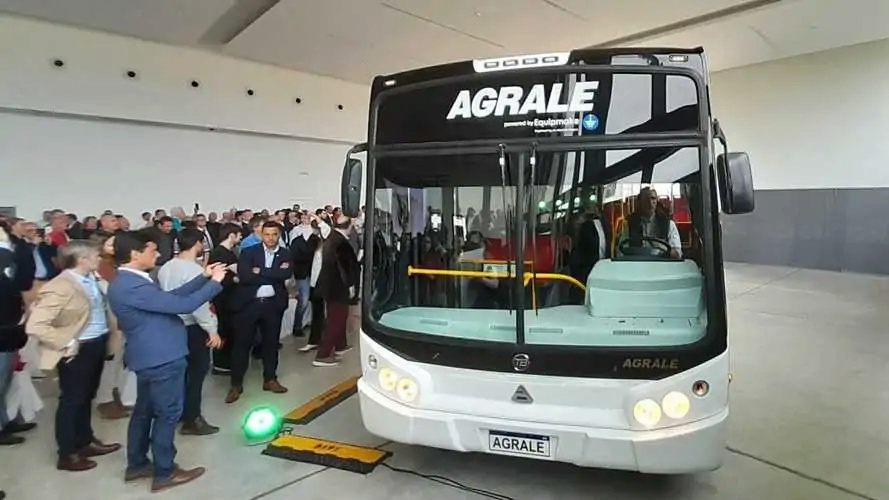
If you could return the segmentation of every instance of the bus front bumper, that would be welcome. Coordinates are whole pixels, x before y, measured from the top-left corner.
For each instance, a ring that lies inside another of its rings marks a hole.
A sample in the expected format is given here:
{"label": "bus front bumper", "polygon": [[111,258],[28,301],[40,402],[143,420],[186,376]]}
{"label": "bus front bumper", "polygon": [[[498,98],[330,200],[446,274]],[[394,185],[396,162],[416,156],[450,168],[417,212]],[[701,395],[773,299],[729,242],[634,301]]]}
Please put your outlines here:
{"label": "bus front bumper", "polygon": [[[713,470],[723,465],[729,409],[707,418],[683,425],[648,431],[590,428],[489,418],[413,408],[392,400],[377,391],[362,379],[357,383],[363,422],[368,431],[383,438],[397,442],[465,452],[494,453],[571,463],[585,467],[631,470],[645,473],[674,474]],[[549,456],[533,455],[492,450],[492,430],[496,435],[537,436],[547,440]]]}

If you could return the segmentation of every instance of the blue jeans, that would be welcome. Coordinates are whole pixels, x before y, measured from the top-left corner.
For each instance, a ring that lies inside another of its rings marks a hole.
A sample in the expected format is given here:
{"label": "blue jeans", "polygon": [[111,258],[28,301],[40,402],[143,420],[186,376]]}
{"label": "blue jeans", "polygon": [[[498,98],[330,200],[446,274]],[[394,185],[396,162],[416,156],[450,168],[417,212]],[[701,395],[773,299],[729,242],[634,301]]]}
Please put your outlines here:
{"label": "blue jeans", "polygon": [[293,330],[294,333],[299,332],[303,327],[303,320],[306,311],[309,305],[311,287],[309,279],[307,277],[306,279],[296,280],[296,282],[298,293],[296,310],[294,315]]}
{"label": "blue jeans", "polygon": [[170,479],[174,468],[174,460],[177,452],[174,442],[175,429],[183,412],[187,361],[184,357],[163,365],[142,370],[136,372],[137,382],[137,400],[129,423],[128,434],[128,471],[144,470],[152,464],[148,457],[149,446],[153,456],[155,481],[163,482]]}
{"label": "blue jeans", "polygon": [[7,416],[7,410],[5,404],[6,398],[6,394],[10,386],[14,369],[14,363],[16,352],[0,352],[0,429],[5,428],[10,422]]}

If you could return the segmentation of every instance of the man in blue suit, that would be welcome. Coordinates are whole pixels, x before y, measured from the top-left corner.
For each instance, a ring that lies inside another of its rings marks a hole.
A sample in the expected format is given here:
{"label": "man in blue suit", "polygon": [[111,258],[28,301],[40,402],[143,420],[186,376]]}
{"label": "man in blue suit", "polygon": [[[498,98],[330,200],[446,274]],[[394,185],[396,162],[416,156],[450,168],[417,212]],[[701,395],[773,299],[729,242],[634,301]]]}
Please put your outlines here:
{"label": "man in blue suit", "polygon": [[[165,292],[147,274],[155,267],[159,255],[156,244],[144,232],[117,233],[114,245],[115,259],[120,267],[117,276],[108,288],[108,300],[126,340],[125,363],[137,376],[137,401],[129,422],[128,435],[128,462],[125,481],[153,477],[152,492],[160,491],[194,480],[206,471],[203,467],[184,470],[174,464],[175,455],[174,432],[183,410],[188,348],[186,327],[178,315],[191,313],[222,291],[221,283],[227,271],[224,265],[209,265],[202,274],[179,288]],[[147,460],[150,445],[154,462]]]}
{"label": "man in blue suit", "polygon": [[231,388],[226,398],[226,403],[232,403],[238,400],[243,391],[243,382],[249,359],[250,349],[257,327],[261,333],[261,347],[263,363],[263,390],[279,394],[288,390],[277,381],[278,347],[283,315],[288,306],[289,297],[285,284],[292,274],[289,252],[280,245],[280,228],[276,222],[270,221],[263,224],[261,235],[262,244],[242,249],[237,266],[238,285],[231,300],[235,335],[232,350],[231,377]]}

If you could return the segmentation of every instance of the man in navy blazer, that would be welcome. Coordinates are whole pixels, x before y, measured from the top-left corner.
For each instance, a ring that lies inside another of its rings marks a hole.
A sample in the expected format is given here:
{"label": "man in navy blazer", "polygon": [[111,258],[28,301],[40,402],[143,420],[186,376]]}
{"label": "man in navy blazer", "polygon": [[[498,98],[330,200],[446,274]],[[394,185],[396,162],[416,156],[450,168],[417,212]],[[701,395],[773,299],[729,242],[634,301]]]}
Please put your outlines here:
{"label": "man in navy blazer", "polygon": [[261,235],[262,244],[242,248],[237,266],[238,286],[231,299],[231,307],[235,332],[232,350],[231,377],[231,388],[226,398],[227,403],[235,403],[243,392],[243,382],[247,369],[251,347],[257,327],[261,333],[261,348],[263,363],[263,390],[280,394],[288,390],[277,381],[278,347],[283,315],[288,306],[289,298],[285,283],[292,275],[289,251],[280,246],[280,228],[277,223],[270,221],[263,224]]}
{"label": "man in navy blazer", "polygon": [[[221,283],[227,272],[223,265],[209,265],[202,275],[172,291],[163,291],[147,273],[155,267],[159,255],[156,244],[143,232],[116,233],[114,246],[115,258],[120,270],[108,289],[108,300],[126,340],[125,363],[137,376],[137,399],[129,424],[128,432],[126,481],[153,477],[152,492],[160,491],[194,480],[206,471],[203,467],[184,470],[175,465],[174,433],[183,411],[188,349],[186,327],[178,315],[191,313],[223,290]],[[153,455],[153,463],[147,459],[150,445]]]}

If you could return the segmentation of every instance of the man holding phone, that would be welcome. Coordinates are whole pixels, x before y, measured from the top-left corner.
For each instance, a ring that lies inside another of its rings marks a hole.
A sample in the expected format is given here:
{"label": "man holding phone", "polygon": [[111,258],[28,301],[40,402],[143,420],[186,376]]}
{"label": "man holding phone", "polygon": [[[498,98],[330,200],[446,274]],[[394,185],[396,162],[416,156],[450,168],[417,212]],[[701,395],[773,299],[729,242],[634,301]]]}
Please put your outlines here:
{"label": "man holding phone", "polygon": [[[226,274],[225,266],[217,264],[208,266],[203,273],[179,288],[165,292],[151,278],[148,272],[155,268],[158,258],[157,245],[145,233],[122,233],[115,236],[114,249],[119,273],[108,289],[108,300],[127,341],[125,363],[137,376],[137,401],[129,422],[127,450],[128,460],[125,482],[154,477],[150,491],[157,492],[189,482],[204,474],[205,468],[182,469],[174,461],[177,452],[174,443],[175,428],[182,416],[185,394],[188,348],[188,333],[179,315],[191,313],[222,291],[221,283]],[[148,459],[149,447],[153,455],[153,461]]]}

